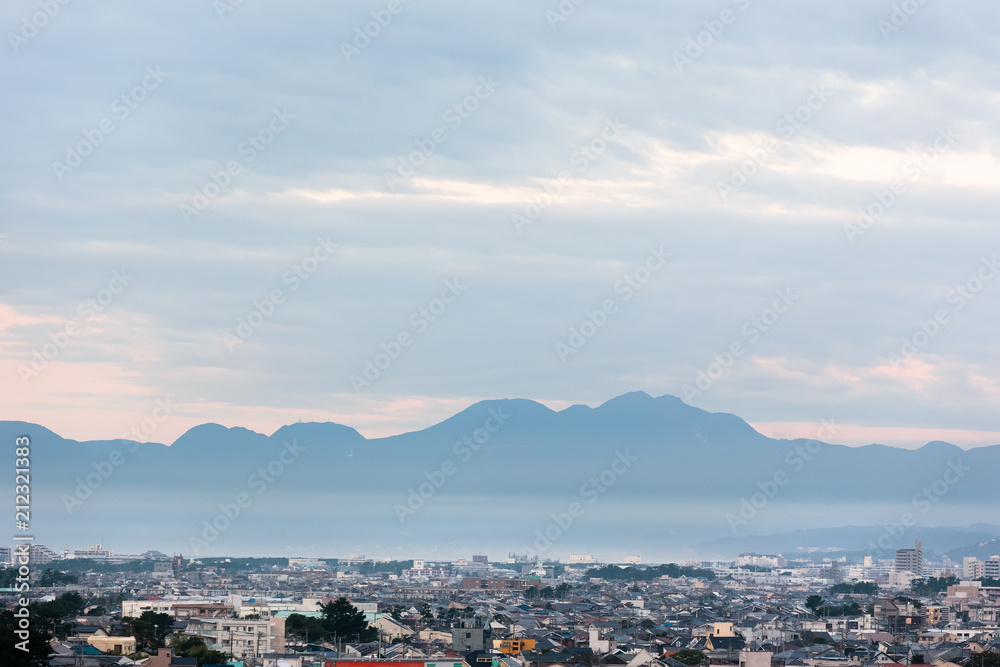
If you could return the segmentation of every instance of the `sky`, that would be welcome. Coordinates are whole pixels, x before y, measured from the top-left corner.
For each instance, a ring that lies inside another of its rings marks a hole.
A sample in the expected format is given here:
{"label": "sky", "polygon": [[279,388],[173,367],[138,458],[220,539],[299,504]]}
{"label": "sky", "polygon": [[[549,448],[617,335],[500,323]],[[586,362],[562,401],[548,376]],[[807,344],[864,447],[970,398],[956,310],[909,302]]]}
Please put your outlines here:
{"label": "sky", "polygon": [[966,447],[1000,443],[998,152],[1000,18],[992,3],[866,0],[825,3],[748,0],[669,2],[384,0],[356,3],[183,0],[89,4],[64,0],[10,0],[0,10],[4,34],[0,199],[0,419],[32,421],[74,439],[114,438],[140,425],[141,439],[169,443],[195,424],[214,422],[269,433],[293,421],[337,421],[372,437],[425,428],[482,399],[530,397],[558,410],[577,403],[596,405],[630,390],[675,395],[702,409],[737,414],[769,436],[810,437],[832,422],[834,442],[915,447],[939,438]]}

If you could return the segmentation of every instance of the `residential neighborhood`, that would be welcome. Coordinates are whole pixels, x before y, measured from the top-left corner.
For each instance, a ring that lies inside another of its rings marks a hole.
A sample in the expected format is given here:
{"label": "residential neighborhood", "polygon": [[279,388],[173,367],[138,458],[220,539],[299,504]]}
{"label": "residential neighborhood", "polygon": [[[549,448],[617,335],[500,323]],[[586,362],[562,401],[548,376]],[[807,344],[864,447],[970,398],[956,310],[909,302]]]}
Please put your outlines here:
{"label": "residential neighborhood", "polygon": [[[74,666],[199,667],[212,664],[246,667],[558,667],[617,665],[625,667],[689,667],[697,665],[731,665],[741,667],[894,667],[925,664],[941,667],[997,667],[1000,663],[1000,580],[992,576],[1000,555],[981,561],[925,563],[920,542],[889,559],[854,562],[820,555],[741,554],[735,561],[649,565],[636,555],[617,565],[579,553],[564,563],[513,555],[491,561],[485,554],[450,561],[370,559],[354,553],[345,558],[188,558],[152,552],[133,556],[116,555],[99,544],[78,552],[40,552],[47,561],[32,565],[31,629],[41,665]],[[5,618],[11,619],[23,593],[4,588]],[[3,570],[8,581],[16,570]]]}

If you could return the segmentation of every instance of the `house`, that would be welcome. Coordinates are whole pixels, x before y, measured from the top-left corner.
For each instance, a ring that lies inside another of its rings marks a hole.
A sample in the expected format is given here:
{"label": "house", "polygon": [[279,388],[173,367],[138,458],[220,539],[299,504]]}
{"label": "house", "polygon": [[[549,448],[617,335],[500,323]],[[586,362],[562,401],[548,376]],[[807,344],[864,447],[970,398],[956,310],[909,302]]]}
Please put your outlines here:
{"label": "house", "polygon": [[102,629],[99,630],[87,638],[87,643],[104,653],[112,653],[118,655],[126,655],[135,653],[137,648],[135,637],[129,636],[110,636]]}

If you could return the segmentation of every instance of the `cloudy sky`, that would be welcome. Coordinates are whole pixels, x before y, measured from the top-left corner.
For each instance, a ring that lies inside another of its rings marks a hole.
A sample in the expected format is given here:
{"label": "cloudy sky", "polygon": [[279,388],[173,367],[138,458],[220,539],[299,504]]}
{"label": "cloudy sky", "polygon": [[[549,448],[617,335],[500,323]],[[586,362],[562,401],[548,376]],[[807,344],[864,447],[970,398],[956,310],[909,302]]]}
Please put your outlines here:
{"label": "cloudy sky", "polygon": [[382,0],[358,3],[179,0],[137,3],[11,0],[0,10],[5,36],[0,246],[0,418],[33,421],[76,439],[114,438],[169,406],[170,415],[140,438],[168,443],[195,424],[209,421],[269,432],[296,420],[338,421],[375,437],[428,426],[480,399],[523,396],[559,409],[575,403],[597,404],[629,390],[675,395],[703,409],[736,413],[770,435],[815,437],[821,419],[840,425],[833,442],[917,445],[937,438],[968,446],[1000,443],[998,154],[1000,19],[991,1],[857,0],[833,3],[745,0],[671,2]]}

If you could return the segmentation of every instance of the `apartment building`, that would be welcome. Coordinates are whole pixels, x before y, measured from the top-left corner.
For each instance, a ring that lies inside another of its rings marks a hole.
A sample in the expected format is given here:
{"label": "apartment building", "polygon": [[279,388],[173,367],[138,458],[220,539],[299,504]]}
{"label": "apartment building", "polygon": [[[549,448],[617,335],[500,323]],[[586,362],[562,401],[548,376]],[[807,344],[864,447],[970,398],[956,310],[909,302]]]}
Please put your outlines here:
{"label": "apartment building", "polygon": [[922,548],[922,544],[918,541],[913,549],[900,549],[895,552],[895,572],[908,572],[918,577],[922,577],[924,572],[924,565]]}

